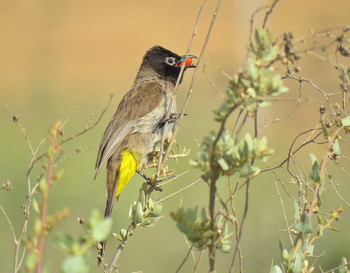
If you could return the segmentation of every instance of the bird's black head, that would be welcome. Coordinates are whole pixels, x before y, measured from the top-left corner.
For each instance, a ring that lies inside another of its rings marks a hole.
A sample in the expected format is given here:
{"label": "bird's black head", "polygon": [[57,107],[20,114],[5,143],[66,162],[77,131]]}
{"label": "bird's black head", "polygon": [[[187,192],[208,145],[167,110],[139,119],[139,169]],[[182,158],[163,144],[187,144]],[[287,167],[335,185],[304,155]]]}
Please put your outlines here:
{"label": "bird's black head", "polygon": [[162,78],[169,79],[175,84],[180,73],[182,64],[185,62],[185,69],[187,68],[196,67],[192,63],[192,58],[198,58],[189,54],[187,60],[185,60],[186,56],[180,56],[160,46],[154,46],[148,51],[144,57],[143,61],[142,66],[146,66],[150,67],[156,71],[158,75]]}

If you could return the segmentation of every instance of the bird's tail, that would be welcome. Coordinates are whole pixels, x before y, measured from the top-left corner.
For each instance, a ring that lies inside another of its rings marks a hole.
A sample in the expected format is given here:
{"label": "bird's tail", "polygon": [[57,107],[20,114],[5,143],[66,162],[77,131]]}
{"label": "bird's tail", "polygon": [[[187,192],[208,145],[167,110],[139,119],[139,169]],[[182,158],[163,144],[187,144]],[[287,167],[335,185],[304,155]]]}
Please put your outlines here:
{"label": "bird's tail", "polygon": [[[114,179],[114,180],[118,178],[118,172],[116,176],[114,173],[114,177],[110,177],[110,173],[107,173],[107,198],[105,211],[104,216],[104,218],[106,218],[110,217],[113,209],[115,199],[115,195],[117,186],[117,183],[108,183],[109,179]],[[98,251],[98,255],[97,257],[98,261],[98,265],[101,263],[104,255],[106,244],[106,240],[103,240],[105,241],[99,243],[100,245],[100,247]]]}
{"label": "bird's tail", "polygon": [[[104,218],[106,218],[111,216],[112,211],[115,200],[119,198],[121,192],[131,178],[139,167],[140,161],[136,160],[133,154],[127,149],[123,150],[121,159],[118,163],[113,165],[113,162],[107,166],[107,199]],[[100,243],[101,247],[98,254],[98,264],[100,264],[104,255],[105,245],[106,247],[106,241]]]}

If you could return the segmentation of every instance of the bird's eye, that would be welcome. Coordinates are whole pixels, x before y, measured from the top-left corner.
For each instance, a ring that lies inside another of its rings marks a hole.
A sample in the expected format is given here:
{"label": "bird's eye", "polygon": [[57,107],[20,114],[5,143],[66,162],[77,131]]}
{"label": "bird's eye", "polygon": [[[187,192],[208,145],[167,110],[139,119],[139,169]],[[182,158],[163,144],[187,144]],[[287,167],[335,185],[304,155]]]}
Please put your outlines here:
{"label": "bird's eye", "polygon": [[167,64],[172,66],[175,65],[175,58],[173,57],[166,57],[165,61],[166,63]]}

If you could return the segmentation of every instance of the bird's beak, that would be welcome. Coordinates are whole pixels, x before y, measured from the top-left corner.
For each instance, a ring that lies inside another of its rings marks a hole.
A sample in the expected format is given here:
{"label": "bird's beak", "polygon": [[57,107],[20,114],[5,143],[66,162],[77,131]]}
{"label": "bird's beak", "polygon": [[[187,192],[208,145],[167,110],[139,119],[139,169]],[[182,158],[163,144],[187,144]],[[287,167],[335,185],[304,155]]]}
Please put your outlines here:
{"label": "bird's beak", "polygon": [[186,55],[182,56],[180,56],[181,59],[180,60],[176,65],[176,66],[181,67],[185,61],[185,68],[193,68],[197,66],[193,64],[193,59],[197,59],[199,58],[193,55],[188,55],[186,60]]}

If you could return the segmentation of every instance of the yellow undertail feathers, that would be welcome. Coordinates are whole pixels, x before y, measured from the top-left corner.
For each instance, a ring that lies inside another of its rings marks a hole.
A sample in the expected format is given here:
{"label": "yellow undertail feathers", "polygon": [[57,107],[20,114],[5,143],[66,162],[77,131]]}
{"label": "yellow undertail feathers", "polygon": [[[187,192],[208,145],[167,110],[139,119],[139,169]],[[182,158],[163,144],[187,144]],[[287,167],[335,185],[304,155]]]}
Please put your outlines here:
{"label": "yellow undertail feathers", "polygon": [[139,167],[140,162],[136,160],[134,156],[129,150],[125,149],[122,153],[122,158],[120,167],[119,172],[118,184],[117,187],[116,196],[117,198],[126,185]]}

